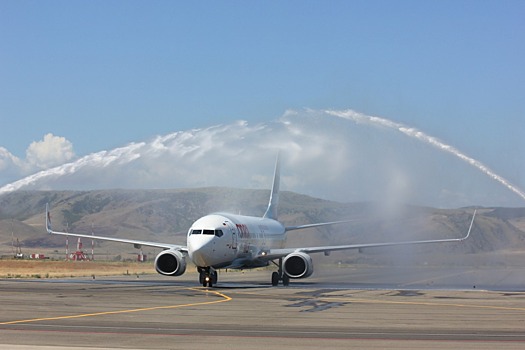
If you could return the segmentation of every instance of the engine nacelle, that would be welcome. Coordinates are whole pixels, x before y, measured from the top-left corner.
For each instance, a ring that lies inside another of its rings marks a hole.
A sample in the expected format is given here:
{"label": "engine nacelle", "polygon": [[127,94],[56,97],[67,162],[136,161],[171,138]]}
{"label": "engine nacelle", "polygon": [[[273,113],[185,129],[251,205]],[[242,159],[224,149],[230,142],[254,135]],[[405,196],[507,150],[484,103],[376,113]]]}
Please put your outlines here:
{"label": "engine nacelle", "polygon": [[297,253],[292,253],[286,256],[283,261],[283,270],[286,275],[293,279],[306,278],[312,275],[313,271],[313,263],[311,258],[308,254],[301,252],[295,252]]}
{"label": "engine nacelle", "polygon": [[186,268],[186,262],[185,258],[182,253],[178,250],[165,250],[157,255],[154,265],[156,270],[159,274],[173,276],[180,276],[185,272]]}

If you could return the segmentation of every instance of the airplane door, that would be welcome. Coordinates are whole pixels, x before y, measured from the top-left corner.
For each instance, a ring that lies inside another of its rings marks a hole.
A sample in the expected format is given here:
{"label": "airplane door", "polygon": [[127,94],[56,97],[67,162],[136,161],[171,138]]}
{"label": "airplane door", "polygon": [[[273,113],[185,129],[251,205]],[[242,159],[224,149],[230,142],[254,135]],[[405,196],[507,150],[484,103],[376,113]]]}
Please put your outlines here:
{"label": "airplane door", "polygon": [[227,224],[229,229],[231,233],[232,240],[230,248],[236,250],[237,248],[237,242],[238,238],[237,231],[235,227],[232,223],[227,221]]}
{"label": "airplane door", "polygon": [[261,231],[261,233],[259,237],[261,238],[261,240],[262,244],[261,242],[263,248],[266,248],[267,243],[266,240],[266,235],[264,231]]}

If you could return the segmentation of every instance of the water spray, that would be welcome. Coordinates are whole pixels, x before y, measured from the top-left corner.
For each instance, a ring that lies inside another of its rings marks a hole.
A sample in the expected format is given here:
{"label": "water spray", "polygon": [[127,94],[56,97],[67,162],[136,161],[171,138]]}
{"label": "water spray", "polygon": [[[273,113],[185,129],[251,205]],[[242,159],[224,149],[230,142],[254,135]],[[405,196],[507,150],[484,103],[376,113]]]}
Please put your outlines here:
{"label": "water spray", "polygon": [[365,123],[377,126],[382,126],[394,129],[408,136],[428,144],[443,151],[450,153],[477,169],[494,180],[500,183],[525,200],[525,192],[517,187],[501,176],[497,174],[488,167],[479,161],[468,156],[452,146],[446,144],[438,139],[423,132],[417,129],[383,118],[365,115],[351,110],[341,111],[327,110],[326,113],[330,115],[338,117],[358,123]]}

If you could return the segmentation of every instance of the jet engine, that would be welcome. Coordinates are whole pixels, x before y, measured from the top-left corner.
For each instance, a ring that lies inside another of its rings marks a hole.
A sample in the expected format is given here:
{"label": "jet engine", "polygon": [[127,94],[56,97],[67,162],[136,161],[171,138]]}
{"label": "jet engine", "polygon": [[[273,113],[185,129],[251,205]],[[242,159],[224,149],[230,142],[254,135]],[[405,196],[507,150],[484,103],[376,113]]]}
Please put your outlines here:
{"label": "jet engine", "polygon": [[159,274],[173,276],[180,276],[185,272],[186,268],[186,262],[185,258],[182,253],[178,250],[165,250],[157,255],[154,265],[156,270]]}
{"label": "jet engine", "polygon": [[296,279],[302,278],[306,278],[312,275],[313,271],[313,263],[311,258],[308,254],[301,252],[296,252],[288,255],[284,258],[283,263],[283,269],[285,274],[291,278]]}

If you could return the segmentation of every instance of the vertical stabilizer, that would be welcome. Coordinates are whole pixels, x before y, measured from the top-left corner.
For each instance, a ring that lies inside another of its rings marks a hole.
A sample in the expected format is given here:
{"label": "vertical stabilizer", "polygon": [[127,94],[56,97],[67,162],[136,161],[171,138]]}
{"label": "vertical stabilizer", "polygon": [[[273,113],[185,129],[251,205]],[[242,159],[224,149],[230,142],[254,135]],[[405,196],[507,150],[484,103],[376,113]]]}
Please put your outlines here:
{"label": "vertical stabilizer", "polygon": [[272,219],[277,220],[277,211],[279,199],[280,174],[280,152],[277,156],[273,181],[271,193],[269,202],[268,207],[263,217]]}

